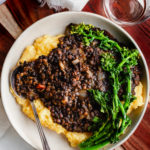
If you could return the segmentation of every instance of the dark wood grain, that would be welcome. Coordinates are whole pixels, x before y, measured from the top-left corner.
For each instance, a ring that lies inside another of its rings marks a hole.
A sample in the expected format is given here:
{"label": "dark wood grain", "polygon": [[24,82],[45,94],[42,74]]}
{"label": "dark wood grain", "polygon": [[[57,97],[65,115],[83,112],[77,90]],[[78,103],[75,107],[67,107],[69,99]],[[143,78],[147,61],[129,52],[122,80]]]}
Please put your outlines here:
{"label": "dark wood grain", "polygon": [[[55,9],[49,9],[47,5],[44,5],[44,7],[41,7],[39,3],[38,4],[37,0],[7,0],[6,5],[7,3],[8,8],[9,8],[13,15],[16,20],[16,21],[20,26],[23,29],[25,29],[33,23],[38,20],[46,16],[50,15],[57,12],[56,11]],[[67,11],[67,9],[62,9],[59,11]]]}
{"label": "dark wood grain", "polygon": [[40,7],[40,6],[36,0],[7,0],[7,3],[6,3],[8,7],[12,13],[17,22],[23,30],[24,29],[25,29],[34,22],[40,19],[41,18],[42,18],[53,13],[54,13],[53,10],[48,9],[48,7],[47,6],[43,7]]}
{"label": "dark wood grain", "polygon": [[0,74],[1,72],[2,66],[5,58],[8,52],[14,41],[13,37],[8,33],[4,27],[0,24]]}
{"label": "dark wood grain", "polygon": [[[16,21],[23,30],[39,19],[51,14],[55,13],[55,9],[50,9],[46,6],[42,8],[40,7],[36,1],[37,0],[7,0],[7,5],[12,14]],[[149,104],[146,112],[142,121],[137,129],[133,135],[122,145],[122,149],[129,150],[150,150],[150,104]],[[150,69],[150,19],[145,22],[139,25],[123,27],[134,39],[137,43],[141,49],[146,59],[149,66],[149,71]],[[14,40],[6,30],[0,25],[0,71],[5,57],[8,51],[12,44],[13,44]],[[102,0],[90,0],[83,10],[84,11],[86,11],[96,13],[105,16],[102,4]]]}

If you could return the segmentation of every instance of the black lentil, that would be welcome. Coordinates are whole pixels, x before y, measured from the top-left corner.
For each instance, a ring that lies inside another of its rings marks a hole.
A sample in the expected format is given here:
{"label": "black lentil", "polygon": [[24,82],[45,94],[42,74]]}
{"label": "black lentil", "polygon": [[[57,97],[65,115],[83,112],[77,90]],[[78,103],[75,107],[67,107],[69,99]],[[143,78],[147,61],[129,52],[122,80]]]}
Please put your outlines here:
{"label": "black lentil", "polygon": [[[85,46],[83,45],[81,37],[74,35],[67,34],[67,35],[59,39],[58,48],[53,49],[47,57],[43,55],[34,61],[29,62],[25,62],[22,64],[20,64],[20,68],[16,74],[15,79],[15,87],[18,94],[23,96],[31,100],[39,98],[43,101],[44,105],[49,108],[54,122],[60,124],[68,130],[71,131],[81,132],[88,131],[88,127],[92,124],[92,121],[95,116],[102,118],[106,117],[99,112],[100,107],[93,102],[88,95],[87,89],[97,89],[104,92],[109,88],[109,84],[107,80],[107,74],[101,69],[99,64],[100,56],[103,51],[97,46],[99,41],[95,41],[89,46]],[[139,67],[134,67],[133,72],[132,89],[134,89],[136,85],[138,85],[140,79],[139,74]],[[123,86],[119,91],[121,96],[123,92]]]}

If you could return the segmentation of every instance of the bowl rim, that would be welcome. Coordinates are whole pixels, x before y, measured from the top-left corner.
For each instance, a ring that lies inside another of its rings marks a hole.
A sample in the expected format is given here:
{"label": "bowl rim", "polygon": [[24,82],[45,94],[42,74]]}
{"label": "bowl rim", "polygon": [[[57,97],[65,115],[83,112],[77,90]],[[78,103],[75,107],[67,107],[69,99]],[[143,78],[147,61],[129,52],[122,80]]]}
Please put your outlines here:
{"label": "bowl rim", "polygon": [[118,28],[121,32],[127,36],[132,43],[133,43],[140,53],[140,55],[142,59],[145,69],[146,73],[147,85],[146,93],[145,98],[146,96],[145,104],[143,108],[143,110],[137,122],[131,131],[126,137],[121,140],[115,145],[110,148],[111,149],[113,149],[118,146],[124,143],[135,131],[139,125],[141,121],[142,120],[146,110],[148,104],[149,92],[149,72],[147,63],[143,54],[141,50],[135,41],[127,31],[126,31],[118,25],[110,20],[100,15],[88,12],[81,12],[73,11],[70,11],[66,12],[62,12],[55,14],[50,15],[41,19],[37,21],[31,25],[20,34],[20,35],[15,41],[9,50],[6,57],[4,62],[3,65],[1,75],[1,94],[2,102],[4,109],[11,124],[16,131],[24,141],[25,141],[32,146],[32,147],[37,148],[31,141],[25,138],[23,134],[18,131],[17,127],[13,121],[12,121],[6,108],[6,106],[4,100],[5,98],[3,94],[3,81],[5,77],[4,71],[7,64],[6,63],[11,51],[14,47],[17,41],[29,30],[33,28],[40,22],[47,20],[49,17],[53,17],[61,15],[69,15],[73,14],[80,15],[86,15],[90,17],[97,17],[97,18],[102,20],[105,21],[110,24],[116,28]]}

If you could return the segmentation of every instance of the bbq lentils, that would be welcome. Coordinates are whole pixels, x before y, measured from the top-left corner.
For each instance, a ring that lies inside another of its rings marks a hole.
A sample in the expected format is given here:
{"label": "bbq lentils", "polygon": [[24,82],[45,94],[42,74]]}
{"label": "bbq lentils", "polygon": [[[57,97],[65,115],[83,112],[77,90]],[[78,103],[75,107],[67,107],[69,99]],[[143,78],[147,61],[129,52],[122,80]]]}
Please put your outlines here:
{"label": "bbq lentils", "polygon": [[[99,41],[95,41],[89,46],[83,46],[82,40],[80,36],[67,34],[67,35],[59,39],[58,48],[53,49],[47,57],[43,55],[34,61],[29,62],[25,62],[19,66],[19,68],[15,76],[15,89],[18,94],[21,95],[30,100],[32,100],[40,98],[44,104],[50,111],[54,122],[60,124],[69,131],[83,132],[88,131],[88,128],[92,123],[93,118],[97,116],[102,119],[105,118],[104,114],[100,113],[100,108],[90,96],[87,90],[90,89],[97,89],[101,91],[105,92],[109,89],[109,84],[107,80],[107,75],[102,69],[99,64],[100,54],[104,52],[97,46]],[[133,76],[136,77],[133,81],[133,88],[138,84],[139,80],[139,71],[138,67],[133,68]],[[123,91],[121,88],[120,92],[122,96]]]}

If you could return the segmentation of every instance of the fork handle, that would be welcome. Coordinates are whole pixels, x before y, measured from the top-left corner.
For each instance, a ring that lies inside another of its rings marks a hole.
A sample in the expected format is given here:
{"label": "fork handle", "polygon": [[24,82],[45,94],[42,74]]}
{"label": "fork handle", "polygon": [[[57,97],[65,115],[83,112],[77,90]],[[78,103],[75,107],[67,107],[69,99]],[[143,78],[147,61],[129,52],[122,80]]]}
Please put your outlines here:
{"label": "fork handle", "polygon": [[50,148],[48,144],[47,140],[43,131],[43,129],[40,122],[36,109],[34,103],[34,101],[32,101],[31,104],[33,111],[36,123],[40,137],[42,143],[43,149],[44,150],[50,150]]}

